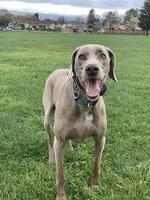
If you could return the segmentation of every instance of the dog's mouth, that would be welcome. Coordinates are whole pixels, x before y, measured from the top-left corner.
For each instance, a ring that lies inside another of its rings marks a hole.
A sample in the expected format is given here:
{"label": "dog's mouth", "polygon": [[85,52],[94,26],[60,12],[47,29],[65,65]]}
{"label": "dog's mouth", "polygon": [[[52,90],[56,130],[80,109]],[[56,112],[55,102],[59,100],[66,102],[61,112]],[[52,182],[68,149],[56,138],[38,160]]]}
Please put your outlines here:
{"label": "dog's mouth", "polygon": [[88,79],[84,81],[84,85],[86,94],[89,99],[94,100],[98,98],[103,84],[103,81],[99,79]]}

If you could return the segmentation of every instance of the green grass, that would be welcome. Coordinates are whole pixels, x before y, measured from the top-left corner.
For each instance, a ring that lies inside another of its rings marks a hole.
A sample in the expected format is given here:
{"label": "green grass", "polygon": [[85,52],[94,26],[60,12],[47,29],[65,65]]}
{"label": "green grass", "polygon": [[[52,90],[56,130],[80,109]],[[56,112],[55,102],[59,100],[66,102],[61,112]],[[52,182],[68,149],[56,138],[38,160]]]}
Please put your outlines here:
{"label": "green grass", "polygon": [[117,84],[110,80],[107,81],[108,91],[104,98],[107,106],[108,127],[107,136],[107,144],[102,158],[101,169],[101,188],[96,192],[92,191],[90,187],[90,181],[94,148],[94,144],[92,139],[85,143],[75,145],[75,152],[71,153],[65,153],[65,186],[68,200],[148,200],[150,196],[150,192],[149,188],[150,184],[150,122],[149,118],[150,112],[150,38],[143,36],[110,35],[78,34],[39,33],[0,32],[0,152],[1,156],[0,161],[0,182],[1,186],[0,196],[0,200],[54,200],[56,192],[55,185],[55,166],[48,167],[47,162],[48,155],[47,146],[47,138],[43,126],[43,116],[42,95],[44,86],[46,79],[51,72],[57,68],[65,67],[69,67],[70,55],[74,49],[82,44],[91,43],[96,43],[105,45],[113,49],[116,54],[117,60],[117,68],[116,72],[119,82]]}

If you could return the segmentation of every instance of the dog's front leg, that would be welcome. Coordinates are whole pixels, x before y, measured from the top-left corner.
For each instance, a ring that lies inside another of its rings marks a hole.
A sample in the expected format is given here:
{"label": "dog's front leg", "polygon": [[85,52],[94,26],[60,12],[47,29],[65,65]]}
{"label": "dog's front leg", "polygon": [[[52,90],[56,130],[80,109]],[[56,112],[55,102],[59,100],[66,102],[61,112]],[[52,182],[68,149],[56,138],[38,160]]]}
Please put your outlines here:
{"label": "dog's front leg", "polygon": [[65,145],[64,141],[61,141],[63,140],[56,138],[58,137],[55,137],[54,142],[55,159],[56,161],[56,179],[57,195],[56,200],[63,200],[65,198],[64,185],[64,174],[63,163],[64,151],[63,153],[64,149],[64,145]]}
{"label": "dog's front leg", "polygon": [[92,186],[93,189],[97,189],[99,187],[99,183],[100,169],[100,163],[102,155],[103,150],[105,145],[105,138],[104,136],[101,138],[95,138],[95,159],[93,169],[92,185]]}

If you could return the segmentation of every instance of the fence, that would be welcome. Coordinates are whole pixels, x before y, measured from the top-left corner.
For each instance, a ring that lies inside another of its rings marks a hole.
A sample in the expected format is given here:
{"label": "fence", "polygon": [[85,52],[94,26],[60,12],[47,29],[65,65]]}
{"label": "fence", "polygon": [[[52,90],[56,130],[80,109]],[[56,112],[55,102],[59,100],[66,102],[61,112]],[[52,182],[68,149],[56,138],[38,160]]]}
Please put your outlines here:
{"label": "fence", "polygon": [[123,29],[105,29],[105,33],[106,33],[110,34],[108,33],[114,34],[132,34],[135,35],[133,34],[138,35],[146,35],[147,33],[147,31],[145,30],[137,30]]}

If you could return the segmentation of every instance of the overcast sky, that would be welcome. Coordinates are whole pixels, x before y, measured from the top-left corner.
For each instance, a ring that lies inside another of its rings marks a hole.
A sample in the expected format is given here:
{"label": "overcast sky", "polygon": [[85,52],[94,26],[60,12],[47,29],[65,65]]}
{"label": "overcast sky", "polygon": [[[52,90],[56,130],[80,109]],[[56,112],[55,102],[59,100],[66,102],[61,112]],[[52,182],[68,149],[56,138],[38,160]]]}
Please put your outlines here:
{"label": "overcast sky", "polygon": [[17,1],[11,0],[0,1],[0,9],[7,9],[11,11],[35,12],[43,13],[48,14],[48,13],[64,15],[87,15],[90,8],[94,8],[96,13],[96,14],[100,14],[100,15],[109,10],[118,10],[119,13],[122,14],[128,9],[133,8],[139,8],[144,5],[143,4],[144,0],[15,0]]}

